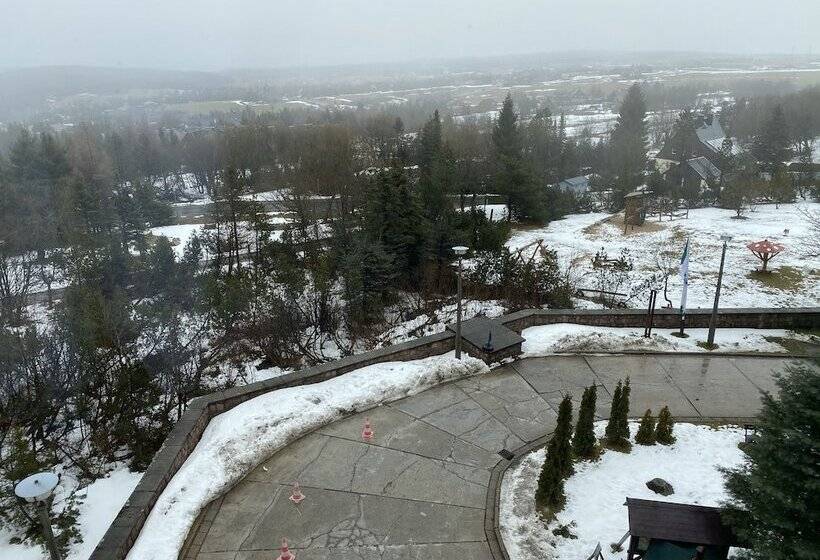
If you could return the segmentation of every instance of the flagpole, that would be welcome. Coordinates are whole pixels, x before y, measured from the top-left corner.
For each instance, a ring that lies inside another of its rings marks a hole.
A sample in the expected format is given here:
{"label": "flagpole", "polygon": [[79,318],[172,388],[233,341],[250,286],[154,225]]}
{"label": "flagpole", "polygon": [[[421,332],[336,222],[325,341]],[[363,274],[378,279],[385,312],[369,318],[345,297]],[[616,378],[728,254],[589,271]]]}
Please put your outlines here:
{"label": "flagpole", "polygon": [[685,333],[685,328],[686,306],[688,290],[689,254],[689,238],[687,238],[686,244],[681,258],[680,273],[682,280],[682,288],[680,310],[680,326],[678,336],[682,338],[687,337]]}

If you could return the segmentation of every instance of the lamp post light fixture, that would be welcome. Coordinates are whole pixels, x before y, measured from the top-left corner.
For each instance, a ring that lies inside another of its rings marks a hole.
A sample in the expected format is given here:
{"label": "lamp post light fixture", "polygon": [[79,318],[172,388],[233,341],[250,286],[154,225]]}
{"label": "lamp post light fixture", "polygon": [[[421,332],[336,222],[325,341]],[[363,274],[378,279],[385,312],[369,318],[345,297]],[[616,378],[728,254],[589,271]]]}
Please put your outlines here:
{"label": "lamp post light fixture", "polygon": [[732,238],[732,236],[724,234],[720,236],[720,240],[723,241],[722,251],[720,264],[717,282],[712,313],[710,318],[708,335],[707,340],[707,347],[712,348],[714,347],[714,341],[720,295],[727,245]]}
{"label": "lamp post light fixture", "polygon": [[48,502],[60,480],[60,476],[52,472],[42,472],[30,476],[19,482],[14,489],[16,496],[26,502],[35,504],[49,551],[51,560],[61,560],[54,538],[49,515]]}
{"label": "lamp post light fixture", "polygon": [[461,333],[462,311],[461,303],[462,301],[462,258],[468,252],[468,247],[464,246],[454,246],[452,249],[458,260],[457,293],[457,315],[456,324],[455,347],[455,355],[456,359],[461,359]]}

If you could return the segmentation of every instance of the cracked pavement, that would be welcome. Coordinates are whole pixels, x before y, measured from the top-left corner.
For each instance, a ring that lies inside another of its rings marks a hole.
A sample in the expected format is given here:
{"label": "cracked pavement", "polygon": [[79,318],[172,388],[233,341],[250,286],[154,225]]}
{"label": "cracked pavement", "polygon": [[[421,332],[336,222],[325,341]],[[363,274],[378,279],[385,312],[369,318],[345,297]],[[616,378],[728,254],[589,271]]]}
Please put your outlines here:
{"label": "cracked pavement", "polygon": [[[619,378],[631,376],[631,416],[640,417],[648,407],[656,411],[666,404],[678,418],[751,418],[760,410],[760,390],[774,390],[773,374],[795,360],[786,358],[657,355],[635,356],[563,356],[523,359],[498,368],[484,375],[442,385],[405,399],[356,414],[319,429],[281,449],[210,506],[209,522],[199,528],[195,544],[184,558],[192,560],[256,560],[276,558],[281,538],[286,537],[299,560],[371,560],[454,559],[488,560],[493,558],[486,540],[484,522],[490,471],[498,462],[500,449],[514,450],[553,431],[558,403],[566,392],[573,395],[576,408],[584,386],[599,384],[597,415],[603,419],[608,413],[611,394]],[[289,501],[291,486],[298,479],[306,498],[298,507]],[[361,436],[365,416],[370,417],[376,437],[365,443]]]}

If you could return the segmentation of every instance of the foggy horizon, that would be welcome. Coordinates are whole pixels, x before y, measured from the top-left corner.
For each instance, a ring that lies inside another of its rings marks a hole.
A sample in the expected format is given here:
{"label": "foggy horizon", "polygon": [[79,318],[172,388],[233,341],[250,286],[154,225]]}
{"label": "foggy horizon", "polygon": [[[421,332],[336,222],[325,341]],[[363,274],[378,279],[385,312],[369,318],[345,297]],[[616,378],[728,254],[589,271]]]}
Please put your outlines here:
{"label": "foggy horizon", "polygon": [[499,7],[490,2],[451,2],[444,6],[425,0],[412,5],[389,1],[374,6],[360,0],[350,0],[323,7],[315,0],[292,6],[245,0],[233,6],[206,0],[193,9],[180,0],[163,3],[150,0],[136,9],[121,1],[93,0],[82,6],[59,4],[50,0],[35,6],[22,0],[10,0],[7,10],[16,24],[7,32],[0,60],[0,69],[52,66],[84,66],[203,71],[306,68],[422,62],[494,57],[607,52],[628,55],[663,52],[731,55],[813,55],[816,41],[813,24],[820,20],[820,4],[806,0],[767,1],[752,8],[735,3],[719,5],[701,0],[693,0],[686,10],[671,10],[659,2],[632,0],[614,6],[587,1],[568,6],[549,1],[533,5],[516,0]]}

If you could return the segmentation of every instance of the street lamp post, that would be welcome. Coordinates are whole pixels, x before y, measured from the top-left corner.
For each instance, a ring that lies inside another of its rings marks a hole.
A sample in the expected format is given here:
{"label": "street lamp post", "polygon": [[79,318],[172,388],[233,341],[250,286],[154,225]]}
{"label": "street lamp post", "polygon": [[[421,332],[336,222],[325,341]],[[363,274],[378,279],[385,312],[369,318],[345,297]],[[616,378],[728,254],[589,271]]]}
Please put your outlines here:
{"label": "street lamp post", "polygon": [[42,472],[30,476],[19,482],[15,487],[15,494],[26,502],[35,504],[49,551],[51,560],[61,560],[53,535],[48,507],[48,501],[59,482],[59,476],[52,472]]}
{"label": "street lamp post", "polygon": [[719,304],[719,300],[722,282],[727,245],[732,238],[730,235],[722,235],[720,238],[723,243],[722,252],[717,282],[712,313],[710,318],[707,345],[710,348],[714,346],[714,341],[718,310]]}
{"label": "street lamp post", "polygon": [[461,359],[461,333],[462,311],[461,303],[462,301],[462,257],[468,252],[468,247],[462,246],[456,246],[452,248],[454,253],[458,258],[457,294],[457,314],[456,325],[455,348],[455,355],[456,359]]}

